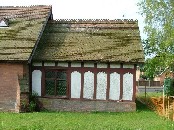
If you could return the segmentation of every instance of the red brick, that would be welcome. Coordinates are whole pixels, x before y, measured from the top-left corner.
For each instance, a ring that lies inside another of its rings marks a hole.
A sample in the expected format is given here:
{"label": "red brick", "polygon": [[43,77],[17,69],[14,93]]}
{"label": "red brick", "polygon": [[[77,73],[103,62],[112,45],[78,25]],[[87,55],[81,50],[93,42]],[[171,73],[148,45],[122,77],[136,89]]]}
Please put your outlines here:
{"label": "red brick", "polygon": [[26,72],[26,68],[27,64],[21,63],[0,63],[0,96],[0,111],[10,111],[19,112],[20,96],[20,88],[19,83],[18,76],[21,76],[25,74]]}
{"label": "red brick", "polygon": [[136,103],[134,102],[123,102],[105,101],[91,101],[85,100],[87,101],[77,100],[73,100],[59,99],[43,98],[39,98],[39,100],[45,110],[46,109],[56,111],[75,111],[79,112],[94,111],[114,112],[127,112],[136,111]]}

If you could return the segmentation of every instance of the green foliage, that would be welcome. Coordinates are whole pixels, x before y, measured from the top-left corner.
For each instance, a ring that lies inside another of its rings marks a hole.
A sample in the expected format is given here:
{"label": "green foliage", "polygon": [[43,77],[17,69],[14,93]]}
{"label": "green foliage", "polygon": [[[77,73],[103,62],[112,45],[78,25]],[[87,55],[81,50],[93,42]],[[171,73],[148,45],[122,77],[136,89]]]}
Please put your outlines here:
{"label": "green foliage", "polygon": [[38,94],[37,93],[33,91],[32,94],[29,95],[29,102],[30,100],[29,105],[29,111],[32,112],[36,111],[40,111],[40,106],[38,98]]}
{"label": "green foliage", "polygon": [[25,102],[25,101],[21,103],[21,108],[23,112],[33,112],[38,111],[36,112],[40,111],[41,107],[41,106],[38,99],[38,94],[35,92],[33,92],[33,93],[29,95],[29,103]]}
{"label": "green foliage", "polygon": [[36,108],[36,103],[34,101],[30,101],[29,106],[29,110],[30,112],[34,112]]}
{"label": "green foliage", "polygon": [[140,13],[145,16],[145,25],[146,23],[145,29],[145,33],[146,31],[148,38],[149,43],[150,41],[150,46],[153,51],[158,55],[162,53],[166,54],[164,55],[170,54],[174,54],[174,46],[173,42],[174,38],[174,10],[173,12],[174,5],[174,1],[170,0],[140,0],[142,1],[138,4],[140,7]]}
{"label": "green foliage", "polygon": [[155,73],[157,67],[165,68],[171,66],[172,63],[173,65],[174,59],[174,10],[173,12],[174,6],[174,1],[172,0],[140,0],[142,1],[137,4],[140,8],[140,12],[145,18],[145,26],[144,30],[147,35],[147,39],[143,41],[143,45],[146,57],[148,55],[153,55],[157,56],[150,61],[150,63],[148,59],[147,67],[151,67],[152,71],[151,73]]}
{"label": "green foliage", "polygon": [[163,63],[161,63],[161,61],[159,57],[155,57],[151,59],[148,59],[146,60],[144,65],[142,69],[142,71],[146,72],[144,74],[145,78],[146,77],[151,80],[157,75],[161,73],[164,69],[160,67],[164,66],[163,65]]}
{"label": "green foliage", "polygon": [[164,91],[165,95],[170,96],[174,96],[174,79],[170,78],[166,78],[164,81]]}
{"label": "green foliage", "polygon": [[152,49],[150,44],[147,38],[146,40],[142,40],[142,43],[144,51],[145,56],[149,56],[153,55],[153,49]]}

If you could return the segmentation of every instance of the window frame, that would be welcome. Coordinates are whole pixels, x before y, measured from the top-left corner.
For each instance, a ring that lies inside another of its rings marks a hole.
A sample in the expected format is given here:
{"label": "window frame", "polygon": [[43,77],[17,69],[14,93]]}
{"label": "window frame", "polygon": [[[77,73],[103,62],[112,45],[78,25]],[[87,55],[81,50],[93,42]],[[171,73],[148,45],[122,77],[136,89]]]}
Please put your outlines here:
{"label": "window frame", "polygon": [[[63,98],[66,99],[64,98],[69,98],[69,94],[68,79],[68,73],[67,69],[47,69],[43,72],[45,73],[43,77],[44,79],[44,87],[43,92],[44,90],[43,95],[44,93],[43,97],[54,98],[61,98],[59,99]],[[56,93],[58,93],[56,84],[57,84],[58,81],[66,81],[66,95],[61,96]],[[54,95],[47,95],[46,92],[46,80],[54,80]],[[65,80],[61,79],[58,78],[57,75],[58,72],[65,72],[66,74],[66,79]],[[48,78],[46,77],[46,73],[50,71],[55,72],[56,73],[54,78]]]}

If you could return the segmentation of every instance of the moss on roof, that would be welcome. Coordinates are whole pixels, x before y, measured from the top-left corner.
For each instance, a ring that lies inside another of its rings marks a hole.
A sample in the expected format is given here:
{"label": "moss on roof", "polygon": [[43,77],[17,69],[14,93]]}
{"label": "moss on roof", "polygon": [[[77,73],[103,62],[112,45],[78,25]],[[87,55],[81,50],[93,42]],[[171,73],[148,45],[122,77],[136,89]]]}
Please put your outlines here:
{"label": "moss on roof", "polygon": [[35,53],[33,59],[33,60],[38,61],[46,60],[55,61],[90,61],[111,62],[130,62],[135,63],[144,62],[144,55],[141,43],[140,35],[137,21],[127,20],[84,20],[86,21],[80,20],[61,20],[57,21],[52,21],[48,22]]}
{"label": "moss on roof", "polygon": [[51,6],[39,6],[19,7],[12,7],[0,6],[0,18],[8,18],[9,20],[9,27],[0,28],[0,60],[22,60],[27,61],[29,58],[35,45],[38,38],[45,22],[51,11]]}

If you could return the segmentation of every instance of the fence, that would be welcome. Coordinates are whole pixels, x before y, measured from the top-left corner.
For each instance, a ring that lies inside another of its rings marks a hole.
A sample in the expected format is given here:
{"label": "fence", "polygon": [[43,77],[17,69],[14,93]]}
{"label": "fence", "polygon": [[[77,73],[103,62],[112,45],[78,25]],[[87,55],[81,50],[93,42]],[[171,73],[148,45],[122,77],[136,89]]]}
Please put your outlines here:
{"label": "fence", "polygon": [[156,96],[154,97],[158,96],[162,96],[163,95],[162,91],[163,93],[163,86],[160,85],[160,81],[153,81],[147,80],[149,81],[145,80],[147,81],[137,81],[137,96],[142,96],[146,99],[149,95],[150,97],[152,96]]}
{"label": "fence", "polygon": [[154,81],[147,80],[143,81],[138,81],[136,82],[137,86],[147,86],[152,87],[150,86],[159,87],[161,86],[160,81]]}
{"label": "fence", "polygon": [[164,93],[163,86],[161,86],[159,81],[138,81],[137,84],[137,94],[136,92],[137,100],[138,100],[145,104],[151,109],[157,112],[158,114],[163,116],[174,121],[174,96],[165,96]]}

